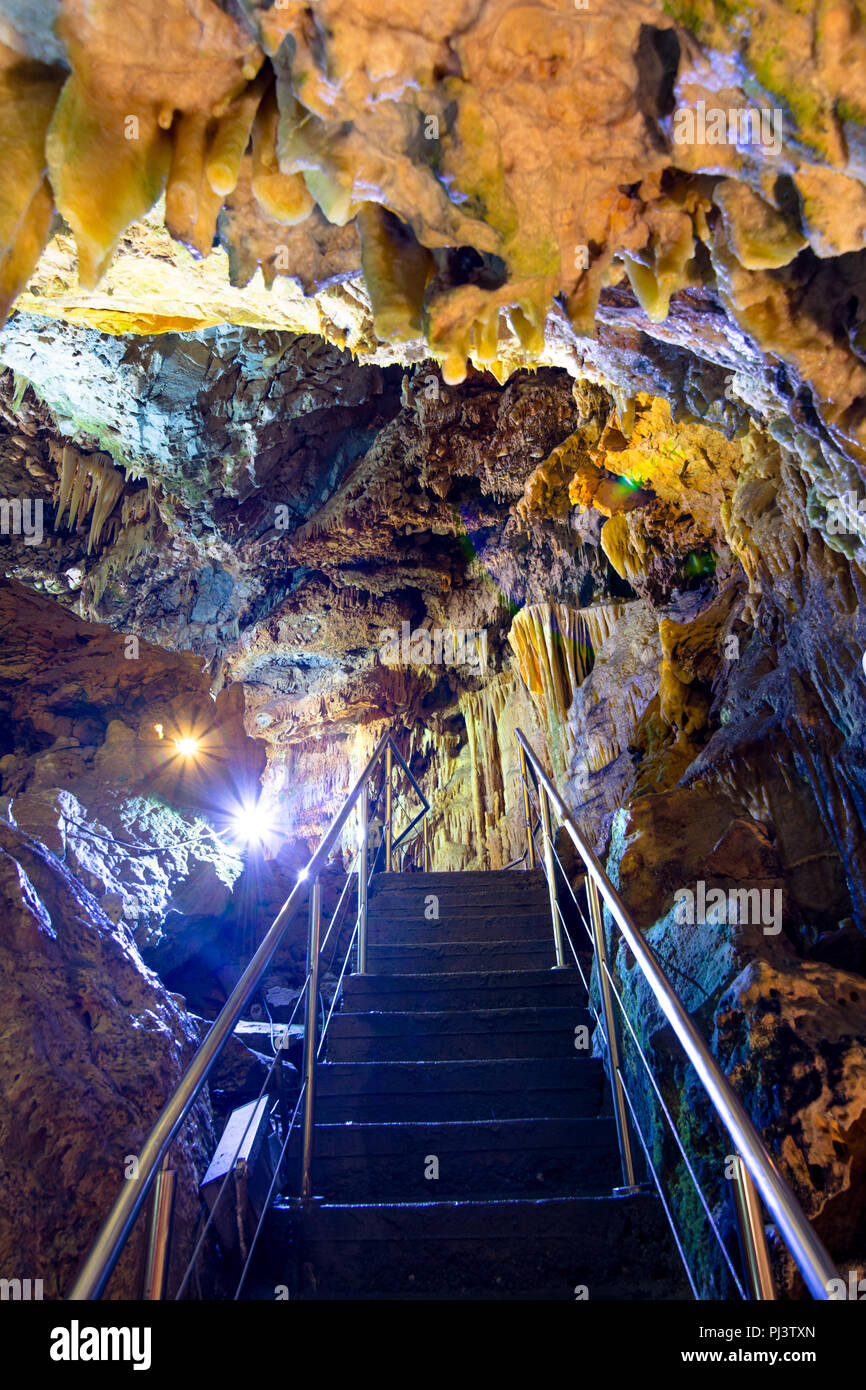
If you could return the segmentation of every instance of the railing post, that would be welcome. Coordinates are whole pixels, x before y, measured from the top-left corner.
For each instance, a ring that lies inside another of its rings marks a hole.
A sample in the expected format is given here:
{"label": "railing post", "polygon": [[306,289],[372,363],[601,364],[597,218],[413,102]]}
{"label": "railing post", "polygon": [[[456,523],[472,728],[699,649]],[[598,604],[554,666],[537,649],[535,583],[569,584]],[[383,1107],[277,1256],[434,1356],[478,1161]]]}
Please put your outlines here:
{"label": "railing post", "polygon": [[307,992],[305,1000],[303,1082],[305,1087],[301,1153],[300,1194],[303,1201],[312,1198],[311,1170],[313,1142],[318,1021],[318,997],[321,909],[321,887],[317,875],[311,886],[310,894],[307,957]]}
{"label": "railing post", "polygon": [[[288,1099],[288,1090],[284,1058],[290,1042],[289,1026],[285,1025],[279,1035],[275,1061],[275,1071],[280,1127],[280,1139],[286,1144],[291,1121]],[[284,1154],[280,1167],[280,1182],[282,1186],[287,1180],[287,1155]]]}
{"label": "railing post", "polygon": [[392,860],[392,846],[393,830],[392,823],[393,801],[392,774],[393,758],[392,747],[389,740],[386,750],[386,815],[385,838],[385,864],[384,869],[386,873],[391,872]]}
{"label": "railing post", "polygon": [[751,1299],[755,1301],[774,1301],[776,1297],[775,1286],[771,1270],[759,1195],[753,1180],[741,1157],[737,1153],[734,1157],[733,1187],[739,1237]]}
{"label": "railing post", "polygon": [[168,1166],[169,1160],[167,1153],[153,1186],[150,1218],[147,1241],[143,1297],[145,1301],[158,1301],[164,1298],[168,1272],[171,1234],[176,1184],[176,1172]]}
{"label": "railing post", "polygon": [[425,814],[423,822],[423,868],[425,873],[430,871],[430,852],[428,830],[428,815]]}
{"label": "railing post", "polygon": [[609,979],[607,974],[608,960],[601,909],[596,882],[589,871],[586,876],[586,888],[591,920],[608,1052],[611,1085],[623,1176],[623,1186],[627,1191],[636,1187],[625,1100],[620,1073],[620,1059],[615,1017]]}
{"label": "railing post", "polygon": [[528,788],[527,768],[523,746],[518,742],[519,761],[524,813],[524,821],[527,839],[527,851],[524,866],[527,871],[536,868],[535,850],[531,830],[531,809]]}
{"label": "railing post", "polygon": [[368,861],[368,788],[366,784],[358,801],[359,823],[357,839],[359,855],[358,882],[358,930],[357,953],[357,973],[361,975],[366,974],[367,938],[367,893],[369,868]]}
{"label": "railing post", "polygon": [[564,959],[561,926],[559,918],[558,902],[549,803],[545,788],[539,784],[538,790],[543,834],[543,850],[553,929],[556,963],[554,968],[559,969],[566,968]]}

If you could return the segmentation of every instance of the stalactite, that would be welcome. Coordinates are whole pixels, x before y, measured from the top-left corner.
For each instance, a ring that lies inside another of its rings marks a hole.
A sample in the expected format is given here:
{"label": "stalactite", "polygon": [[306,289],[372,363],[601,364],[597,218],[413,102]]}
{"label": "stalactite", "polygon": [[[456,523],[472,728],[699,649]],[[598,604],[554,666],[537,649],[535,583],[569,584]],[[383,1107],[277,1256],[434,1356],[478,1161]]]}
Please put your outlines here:
{"label": "stalactite", "polygon": [[575,693],[592,668],[594,654],[609,634],[624,610],[623,605],[611,604],[578,610],[566,604],[551,603],[527,606],[516,615],[509,634],[509,641],[515,654],[520,674],[532,698],[543,725],[547,729],[555,773],[560,777],[566,774],[574,751],[573,734],[567,717]]}
{"label": "stalactite", "polygon": [[249,142],[255,118],[268,84],[269,71],[263,70],[227,108],[219,119],[211,141],[205,163],[205,172],[211,187],[216,194],[225,197],[233,191],[238,181],[241,162]]}
{"label": "stalactite", "polygon": [[279,111],[274,88],[272,86],[263,99],[257,113],[253,131],[253,146],[251,187],[257,202],[267,216],[284,225],[294,225],[304,220],[312,210],[314,203],[301,174],[285,174],[280,171],[276,148]]}
{"label": "stalactite", "polygon": [[119,526],[112,546],[102,557],[93,570],[88,574],[82,594],[82,612],[96,621],[99,617],[98,607],[105,590],[114,575],[126,572],[152,541],[154,527],[158,517],[157,509],[151,505],[148,509],[150,514],[147,520],[130,525],[123,524]]}
{"label": "stalactite", "polygon": [[361,241],[361,259],[367,288],[372,303],[376,333],[383,340],[406,341],[416,337],[423,331],[423,300],[427,283],[435,271],[435,264],[431,253],[417,242],[410,230],[377,203],[365,203],[359,209],[357,218]]}
{"label": "stalactite", "polygon": [[18,55],[0,45],[0,147],[2,151],[4,174],[0,196],[0,324],[4,321],[12,302],[24,287],[49,236],[54,209],[52,193],[45,175],[45,134],[56,103],[61,81],[56,69],[38,69],[33,65],[19,62]]}
{"label": "stalactite", "polygon": [[613,630],[615,625],[625,612],[626,605],[619,603],[599,604],[578,610],[579,621],[586,625],[590,647],[594,656]]}
{"label": "stalactite", "polygon": [[[89,514],[91,519],[88,540],[88,554],[98,545],[106,523],[125,485],[124,475],[113,466],[110,456],[103,454],[84,455],[69,444],[65,444],[62,451],[55,520],[55,528],[63,524],[64,512],[67,512],[66,525],[69,529],[77,529]],[[56,459],[56,448],[52,452]]]}
{"label": "stalactite", "polygon": [[[166,191],[165,216],[166,227],[176,239],[191,244],[196,238],[206,243],[205,222],[210,223],[207,210],[216,200],[207,198],[205,188],[204,160],[209,122],[207,114],[198,112],[180,114],[173,130],[173,150]],[[214,211],[210,233],[209,246],[212,242],[216,216]]]}
{"label": "stalactite", "polygon": [[513,686],[513,673],[504,671],[476,692],[467,692],[460,696],[459,706],[465,722],[469,748],[472,788],[472,801],[477,846],[485,866],[489,863],[489,835],[504,813],[504,789],[498,733],[498,722]]}
{"label": "stalactite", "polygon": [[600,532],[601,547],[613,567],[622,578],[632,584],[644,574],[649,551],[644,537],[630,526],[629,516],[624,513],[619,513],[606,520]]}
{"label": "stalactite", "polygon": [[99,104],[74,72],[65,83],[45,141],[48,167],[57,207],[74,231],[79,258],[79,279],[82,286],[92,289],[101,278],[126,227],[147,213],[163,191],[171,156],[171,142],[154,109],[143,106],[133,115],[128,114],[127,104]]}

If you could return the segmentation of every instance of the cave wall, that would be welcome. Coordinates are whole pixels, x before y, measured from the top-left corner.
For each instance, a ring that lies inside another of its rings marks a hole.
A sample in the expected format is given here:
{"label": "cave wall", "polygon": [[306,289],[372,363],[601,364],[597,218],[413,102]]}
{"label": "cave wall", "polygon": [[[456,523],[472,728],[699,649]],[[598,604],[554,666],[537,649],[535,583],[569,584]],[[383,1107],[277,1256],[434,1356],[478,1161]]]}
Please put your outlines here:
{"label": "cave wall", "polygon": [[[0,589],[3,811],[11,832],[35,837],[48,853],[46,875],[82,900],[95,943],[108,933],[170,970],[240,926],[240,861],[208,834],[235,768],[263,794],[284,837],[258,917],[241,925],[251,941],[388,727],[431,799],[435,868],[502,867],[525,849],[514,730],[523,728],[766,1131],[785,1171],[839,1261],[862,1262],[864,873],[864,311],[866,5],[846,3],[522,5],[506,0],[384,15],[363,0],[282,8],[203,1],[68,3],[0,6],[0,105],[10,166],[0,210],[0,442],[1,546],[11,586]],[[782,894],[779,932],[676,920],[674,897],[699,879]],[[636,1006],[642,1046],[667,1060],[670,1039],[623,951],[613,946],[620,987]],[[213,741],[211,773],[197,783],[159,747],[191,720]],[[766,113],[765,139],[695,137],[699,111]],[[700,1144],[709,1128],[686,1072],[675,1072],[675,1105]],[[720,1204],[719,1149],[707,1140],[700,1164]],[[640,1115],[650,1118],[653,1100],[628,1056]],[[180,1047],[187,1034],[172,1014],[158,1046]],[[698,1212],[681,1182],[678,1207],[695,1230]],[[27,889],[20,931],[41,929]],[[782,1286],[799,1289],[775,1248]]]}
{"label": "cave wall", "polygon": [[[199,1037],[184,1007],[145,965],[129,933],[112,922],[75,874],[34,840],[0,821],[0,969],[2,1109],[0,1147],[4,1199],[0,1221],[0,1256],[6,1277],[41,1279],[46,1300],[65,1297],[82,1261],[123,1184],[135,1175],[134,1164],[153,1122],[190,1061]],[[202,1098],[185,1124],[171,1152],[176,1178],[175,1236],[168,1279],[169,1296],[177,1289],[196,1234],[199,1213],[198,1182],[207,1165],[215,1141],[208,1098]],[[110,1282],[108,1298],[141,1298],[146,1226],[139,1218]]]}

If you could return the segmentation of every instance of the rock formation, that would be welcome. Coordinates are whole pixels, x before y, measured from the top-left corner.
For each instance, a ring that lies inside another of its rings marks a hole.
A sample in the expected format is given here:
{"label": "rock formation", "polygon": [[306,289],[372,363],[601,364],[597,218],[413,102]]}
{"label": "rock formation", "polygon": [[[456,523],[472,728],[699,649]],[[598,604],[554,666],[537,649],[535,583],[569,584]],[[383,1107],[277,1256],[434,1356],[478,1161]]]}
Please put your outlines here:
{"label": "rock formation", "polygon": [[[8,582],[0,591],[0,763],[10,1014],[2,1059],[31,1136],[2,1132],[3,1168],[61,1172],[28,1235],[27,1261],[51,1260],[59,1294],[91,1236],[115,1174],[108,1092],[119,1089],[143,1133],[196,1031],[165,985],[211,1015],[386,727],[432,801],[431,842],[437,869],[502,868],[525,850],[515,729],[526,731],[747,1104],[841,1269],[866,1259],[866,1081],[863,1064],[866,939],[864,676],[866,309],[866,4],[516,2],[388,8],[358,0],[260,5],[247,0],[0,1],[0,139],[8,171],[0,196],[0,528]],[[101,1076],[85,1120],[105,1134],[103,1176],[83,1180],[84,1124],[45,1123],[64,1076],[42,1033],[50,1012],[72,1012],[79,1055]],[[283,836],[260,894],[224,831],[228,806],[260,790]],[[697,885],[781,894],[778,925],[679,919],[676,894]],[[626,950],[611,940],[618,978],[649,1054],[668,1058],[672,1040]],[[673,1109],[697,1134],[711,1127],[687,1068],[676,1064]],[[293,932],[270,984],[285,1004],[302,980],[301,933]],[[660,1140],[655,1157],[675,1174],[677,1209],[695,1231],[702,1219],[674,1154]],[[700,1170],[721,1210],[725,1146],[707,1138]],[[657,1121],[632,1045],[625,1055],[641,1118]],[[185,1148],[186,1215],[204,1140],[201,1127]],[[129,1064],[137,1017],[150,1016],[147,1068]],[[90,961],[105,1031],[81,991],[79,955]],[[241,1053],[218,1087],[224,1099],[255,1061]],[[789,1294],[803,1289],[774,1241],[775,1272]],[[208,756],[186,766],[173,740],[195,736]],[[15,1005],[24,955],[44,961]],[[729,1292],[715,1270],[699,1266],[707,1290]],[[59,1221],[73,1188],[81,1215]]]}

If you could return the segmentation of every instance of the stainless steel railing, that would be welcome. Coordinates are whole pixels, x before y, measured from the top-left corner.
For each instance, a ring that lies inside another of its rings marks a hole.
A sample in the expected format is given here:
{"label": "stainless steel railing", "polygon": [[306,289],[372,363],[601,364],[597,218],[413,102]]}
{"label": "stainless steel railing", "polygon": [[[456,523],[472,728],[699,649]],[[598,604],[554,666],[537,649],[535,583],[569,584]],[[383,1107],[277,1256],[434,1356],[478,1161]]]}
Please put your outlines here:
{"label": "stainless steel railing", "polygon": [[[359,809],[358,842],[358,871],[357,972],[366,970],[366,915],[368,868],[368,785],[384,758],[386,808],[384,870],[390,871],[393,851],[428,812],[429,804],[390,734],[386,732],[379,741],[371,757],[318,846],[152,1128],[140,1152],[137,1177],[125,1181],[67,1297],[71,1300],[99,1299],[152,1188],[165,1155],[195,1103],[215,1063],[232,1034],[246,1004],[262,980],[309,887],[310,902],[305,1017],[301,1196],[311,1192],[310,1176],[316,1069],[320,906],[319,875],[357,805]],[[394,761],[402,768],[422,808],[400,835],[394,837],[392,781]]]}
{"label": "stainless steel railing", "polygon": [[432,836],[430,828],[430,814],[424,816],[421,826],[415,829],[414,835],[408,836],[408,829],[401,838],[404,842],[400,865],[400,872],[430,872],[432,868]]}
{"label": "stainless steel railing", "polygon": [[543,860],[550,896],[557,966],[562,964],[562,913],[558,905],[550,806],[572,841],[586,868],[585,880],[602,1011],[600,1022],[606,1045],[625,1186],[634,1184],[627,1112],[636,1118],[624,1086],[613,1002],[615,997],[660,1099],[661,1095],[629,1021],[608,961],[599,894],[698,1076],[717,1117],[734,1144],[739,1167],[735,1175],[737,1212],[753,1298],[774,1298],[760,1210],[759,1193],[814,1299],[833,1299],[829,1282],[837,1277],[835,1266],[767,1149],[761,1137],[638,928],[522,731],[517,729],[524,807],[528,836],[527,867],[531,867],[535,852],[530,827],[530,768],[538,793],[544,852]]}
{"label": "stainless steel railing", "polygon": [[[295,1130],[295,1123],[305,1103],[308,1088],[301,1084],[295,1105],[290,1115],[281,1054],[290,1042],[292,1024],[300,1006],[305,1001],[312,982],[309,970],[288,1023],[282,1028],[279,1044],[275,1042],[273,1024],[271,1020],[271,1044],[274,1056],[255,1101],[249,1108],[249,1120],[243,1132],[238,1134],[234,1151],[215,1199],[210,1204],[211,1210],[200,1231],[185,1271],[174,1297],[180,1299],[189,1283],[209,1232],[215,1221],[223,1199],[236,1173],[240,1155],[256,1119],[259,1103],[272,1086],[272,1078],[276,1079],[278,1098],[270,1113],[271,1124],[278,1115],[277,1129],[281,1141],[279,1155],[273,1166],[273,1174],[253,1233],[245,1247],[240,1250],[242,1264],[233,1295],[234,1301],[240,1297],[251,1269],[257,1245],[278,1186],[283,1180],[288,1149]],[[357,875],[361,851],[358,847],[348,871],[345,884],[321,943],[319,956],[322,961],[330,938],[335,937],[329,968],[333,971],[339,949],[342,924],[341,912],[349,898],[349,890]],[[321,1055],[344,976],[356,946],[361,916],[360,908],[345,951],[343,963],[328,1015],[318,1033],[317,1059]],[[383,857],[384,843],[383,839],[371,860],[367,880],[369,884]],[[321,901],[314,893],[310,905],[311,914],[321,914]],[[305,1156],[301,1144],[301,1176],[299,1187],[303,1185]],[[240,1236],[243,1229],[243,1219],[237,1222]],[[318,919],[314,930],[320,930]]]}

